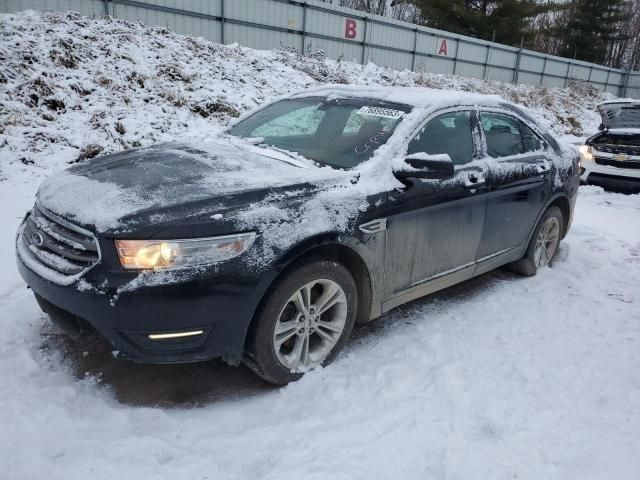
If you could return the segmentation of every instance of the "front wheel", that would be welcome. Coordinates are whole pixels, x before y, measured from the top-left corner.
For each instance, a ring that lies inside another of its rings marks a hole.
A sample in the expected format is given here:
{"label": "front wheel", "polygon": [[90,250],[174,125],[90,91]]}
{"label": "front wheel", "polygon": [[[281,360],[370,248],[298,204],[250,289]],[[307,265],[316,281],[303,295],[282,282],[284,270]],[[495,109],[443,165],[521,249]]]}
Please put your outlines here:
{"label": "front wheel", "polygon": [[245,362],[253,371],[268,382],[281,385],[299,379],[305,371],[330,362],[348,339],[354,326],[357,307],[357,292],[354,280],[349,271],[338,262],[331,260],[316,260],[301,265],[286,275],[271,293],[257,317],[254,329],[250,334]]}
{"label": "front wheel", "polygon": [[532,276],[536,274],[539,269],[549,265],[557,253],[559,244],[563,234],[563,215],[560,209],[555,206],[550,206],[541,218],[534,232],[524,257],[520,260],[512,263],[508,265],[509,269],[524,276]]}

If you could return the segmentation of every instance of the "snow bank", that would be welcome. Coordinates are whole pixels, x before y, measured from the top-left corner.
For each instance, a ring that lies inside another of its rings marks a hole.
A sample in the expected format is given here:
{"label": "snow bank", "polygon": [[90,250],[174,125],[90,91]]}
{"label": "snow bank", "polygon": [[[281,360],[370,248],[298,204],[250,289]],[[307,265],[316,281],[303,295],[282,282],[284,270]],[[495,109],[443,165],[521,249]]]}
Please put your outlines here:
{"label": "snow bank", "polygon": [[525,85],[514,85],[452,76],[389,70],[372,64],[365,65],[327,60],[321,52],[303,56],[289,50],[259,51],[233,45],[225,46],[202,39],[175,34],[163,28],[151,28],[117,19],[93,19],[74,14],[30,12],[0,15],[0,64],[0,179],[23,174],[41,176],[75,162],[102,154],[172,140],[186,135],[205,137],[217,131],[231,119],[277,96],[324,83],[412,86],[495,94],[529,107],[555,134],[581,136],[596,130],[599,120],[594,105],[611,97],[585,85],[575,85],[567,89],[554,89]]}
{"label": "snow bank", "polygon": [[[14,268],[0,270],[0,425],[0,461],[3,479],[128,479],[153,478],[208,479],[320,479],[368,480],[407,479],[637,480],[640,467],[638,452],[640,424],[640,325],[638,318],[640,271],[640,205],[638,196],[623,196],[588,187],[581,189],[574,226],[564,243],[557,262],[534,278],[522,279],[501,270],[403,307],[362,329],[336,362],[287,387],[269,392],[259,385],[247,388],[242,371],[229,372],[215,365],[179,367],[126,365],[101,354],[99,345],[75,352],[62,348]],[[0,260],[4,266],[13,262],[12,242],[19,215],[32,203],[29,189],[6,182],[0,187],[1,223]],[[218,401],[209,400],[201,385],[182,390],[197,372],[218,379]],[[201,407],[189,406],[195,398]]]}

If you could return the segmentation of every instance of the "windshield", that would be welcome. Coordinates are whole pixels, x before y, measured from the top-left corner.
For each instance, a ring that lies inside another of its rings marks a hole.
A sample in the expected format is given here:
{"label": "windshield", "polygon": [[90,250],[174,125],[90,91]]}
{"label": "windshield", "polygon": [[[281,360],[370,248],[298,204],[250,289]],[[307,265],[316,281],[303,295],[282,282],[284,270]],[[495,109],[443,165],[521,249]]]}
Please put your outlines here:
{"label": "windshield", "polygon": [[640,103],[620,102],[622,103],[611,103],[603,104],[598,107],[602,116],[604,124],[606,128],[640,128]]}
{"label": "windshield", "polygon": [[268,106],[232,127],[228,132],[236,136],[248,138],[260,138],[261,144],[296,153],[321,164],[339,168],[351,168],[371,157],[377,148],[386,143],[403,116],[411,110],[409,106],[370,99],[309,97],[282,100]]}

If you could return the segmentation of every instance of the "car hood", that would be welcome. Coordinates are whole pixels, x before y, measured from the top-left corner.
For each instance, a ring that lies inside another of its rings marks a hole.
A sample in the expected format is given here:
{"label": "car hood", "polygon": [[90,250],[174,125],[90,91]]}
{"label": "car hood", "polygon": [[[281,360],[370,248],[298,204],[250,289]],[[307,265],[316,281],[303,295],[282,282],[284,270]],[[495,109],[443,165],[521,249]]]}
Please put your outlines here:
{"label": "car hood", "polygon": [[606,102],[598,105],[597,107],[602,119],[602,126],[607,130],[620,134],[640,134],[640,102],[624,101],[626,102]]}
{"label": "car hood", "polygon": [[223,212],[258,201],[277,191],[301,192],[336,184],[353,176],[351,172],[339,171],[327,167],[321,168],[306,160],[288,153],[257,146],[232,137],[225,136],[202,142],[172,143],[105,156],[82,165],[75,166],[51,177],[42,184],[38,193],[38,202],[45,209],[99,233],[124,233],[155,225],[159,226],[184,219]]}

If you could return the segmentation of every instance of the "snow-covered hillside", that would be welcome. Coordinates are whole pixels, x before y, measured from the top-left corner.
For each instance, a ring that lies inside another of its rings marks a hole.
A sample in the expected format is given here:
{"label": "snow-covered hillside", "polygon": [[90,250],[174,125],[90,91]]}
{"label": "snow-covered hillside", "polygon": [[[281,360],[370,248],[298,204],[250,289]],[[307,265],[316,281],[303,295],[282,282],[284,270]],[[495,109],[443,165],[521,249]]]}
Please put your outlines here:
{"label": "snow-covered hillside", "polygon": [[28,12],[0,17],[0,177],[8,178],[26,166],[30,173],[45,173],[75,161],[105,153],[168,140],[187,135],[206,135],[236,116],[274,97],[322,83],[421,86],[500,94],[507,99],[528,106],[556,134],[581,136],[594,131],[598,123],[594,103],[610,97],[588,85],[580,84],[564,90],[490,82],[460,77],[390,70],[371,64],[364,66],[350,62],[337,62],[326,59],[321,52],[305,56],[286,50],[271,52],[217,44],[203,39],[174,34],[168,30],[117,20],[93,19],[74,14]]}
{"label": "snow-covered hillside", "polygon": [[606,97],[586,86],[553,90],[383,69],[286,52],[265,52],[220,45],[120,21],[87,19],[76,15],[25,13],[0,17],[0,311],[0,480],[138,480],[142,479],[219,480],[291,479],[382,480],[638,480],[640,469],[640,197],[605,192],[596,187],[581,187],[573,227],[563,242],[556,262],[530,279],[499,270],[395,310],[354,332],[355,337],[335,362],[280,390],[266,386],[243,368],[233,369],[215,362],[195,365],[137,365],[113,358],[108,344],[93,340],[79,344],[65,340],[47,320],[14,267],[14,234],[43,177],[81,158],[190,135],[207,135],[235,116],[275,96],[328,81],[362,84],[420,85],[497,93],[528,106],[558,134],[582,136],[594,130],[599,122],[592,105]]}

